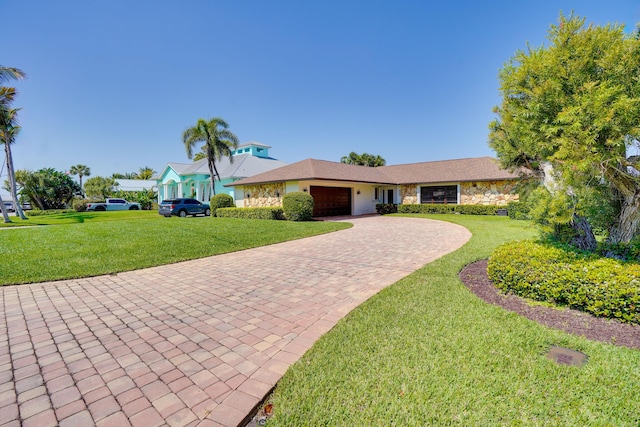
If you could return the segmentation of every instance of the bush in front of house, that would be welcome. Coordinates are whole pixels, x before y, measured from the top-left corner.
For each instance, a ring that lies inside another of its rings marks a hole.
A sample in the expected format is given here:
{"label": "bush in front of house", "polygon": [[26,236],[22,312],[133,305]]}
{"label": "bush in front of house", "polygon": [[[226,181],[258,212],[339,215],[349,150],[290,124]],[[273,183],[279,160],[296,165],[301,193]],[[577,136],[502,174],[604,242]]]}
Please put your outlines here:
{"label": "bush in front of house", "polygon": [[308,221],[312,218],[314,206],[314,201],[312,196],[304,192],[292,192],[284,195],[282,199],[282,203],[284,214],[286,219],[292,221]]}
{"label": "bush in front of house", "polygon": [[222,208],[226,208],[235,207],[234,198],[228,194],[224,193],[220,193],[215,195],[211,197],[210,202],[211,215],[216,216],[217,209]]}
{"label": "bush in front of house", "polygon": [[282,207],[267,207],[245,208],[227,207],[229,208],[217,208],[216,216],[222,218],[232,218],[253,219],[276,220],[284,220],[285,216]]}
{"label": "bush in front of house", "polygon": [[515,201],[507,203],[507,214],[511,219],[518,220],[527,220],[531,219],[529,212],[530,212],[530,205],[523,201]]}
{"label": "bush in front of house", "polygon": [[444,204],[402,204],[397,206],[398,213],[436,214],[453,214],[455,213],[471,215],[497,215],[499,209],[503,209],[502,207],[494,205],[466,205]]}
{"label": "bush in front of house", "polygon": [[640,324],[640,264],[599,257],[592,254],[583,254],[557,246],[527,241],[506,243],[495,250],[490,257],[487,270],[490,278],[496,286],[505,291],[527,298],[567,306],[587,312],[599,317],[613,318],[623,322]]}
{"label": "bush in front of house", "polygon": [[376,212],[381,215],[389,214],[398,212],[398,204],[380,203],[376,205]]}

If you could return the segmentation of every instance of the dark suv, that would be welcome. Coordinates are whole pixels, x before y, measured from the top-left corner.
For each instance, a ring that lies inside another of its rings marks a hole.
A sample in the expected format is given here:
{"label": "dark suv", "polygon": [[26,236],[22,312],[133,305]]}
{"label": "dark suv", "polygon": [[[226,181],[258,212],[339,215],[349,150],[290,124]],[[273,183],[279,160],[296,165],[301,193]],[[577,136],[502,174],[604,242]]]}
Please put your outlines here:
{"label": "dark suv", "polygon": [[195,199],[189,198],[177,198],[175,199],[168,199],[161,202],[158,209],[160,215],[164,215],[165,217],[169,217],[172,215],[177,215],[181,217],[185,217],[188,215],[204,214],[206,216],[210,216],[211,212],[209,204],[205,204]]}

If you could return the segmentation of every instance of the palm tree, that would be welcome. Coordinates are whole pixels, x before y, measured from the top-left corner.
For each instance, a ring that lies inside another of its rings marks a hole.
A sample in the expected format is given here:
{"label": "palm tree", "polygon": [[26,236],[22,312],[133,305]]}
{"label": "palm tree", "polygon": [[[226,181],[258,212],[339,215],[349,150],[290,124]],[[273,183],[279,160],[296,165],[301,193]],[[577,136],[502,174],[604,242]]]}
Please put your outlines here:
{"label": "palm tree", "polygon": [[20,69],[9,67],[0,66],[0,143],[5,144],[5,153],[11,193],[16,210],[16,215],[23,219],[27,219],[17,198],[17,191],[10,146],[14,141],[16,136],[20,129],[17,123],[17,113],[18,109],[11,109],[10,105],[13,101],[17,92],[14,88],[1,85],[10,80],[20,80],[27,76]]}
{"label": "palm tree", "polygon": [[147,166],[139,168],[138,179],[145,180],[149,180],[153,178],[153,177],[156,173],[157,172],[150,167]]}
{"label": "palm tree", "polygon": [[217,170],[216,163],[224,157],[229,157],[230,161],[233,162],[233,150],[237,149],[239,141],[235,134],[228,130],[228,125],[222,118],[213,118],[208,121],[202,119],[198,119],[196,126],[186,129],[183,133],[182,137],[187,153],[189,159],[193,158],[193,147],[199,143],[204,143],[203,151],[206,151],[211,180],[212,194],[215,194],[215,180],[216,176],[220,181],[220,176]]}
{"label": "palm tree", "polygon": [[340,161],[343,163],[348,164],[369,166],[371,167],[384,166],[386,163],[385,159],[378,155],[374,155],[366,153],[361,154],[361,155],[354,152],[350,152],[347,156],[343,156]]}
{"label": "palm tree", "polygon": [[17,190],[11,150],[10,147],[21,128],[17,123],[17,113],[19,109],[12,109],[0,108],[0,144],[4,144],[6,162],[7,166],[7,170],[9,177],[10,190],[15,206],[16,215],[25,220],[27,219],[23,211],[20,203],[18,203]]}
{"label": "palm tree", "polygon": [[347,156],[343,156],[340,161],[341,163],[348,164],[359,165],[361,160],[359,155],[356,153],[352,151]]}
{"label": "palm tree", "polygon": [[78,175],[79,179],[79,183],[82,195],[84,196],[84,193],[82,181],[83,176],[89,177],[91,175],[89,166],[79,164],[78,165],[72,166],[70,169],[70,174],[73,175]]}

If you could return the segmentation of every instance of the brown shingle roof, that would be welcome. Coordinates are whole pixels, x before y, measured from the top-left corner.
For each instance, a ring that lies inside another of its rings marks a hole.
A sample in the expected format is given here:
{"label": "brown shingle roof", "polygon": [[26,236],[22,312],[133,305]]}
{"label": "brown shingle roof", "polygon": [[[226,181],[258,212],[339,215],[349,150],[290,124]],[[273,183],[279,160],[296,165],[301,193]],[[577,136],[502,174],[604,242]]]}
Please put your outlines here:
{"label": "brown shingle roof", "polygon": [[225,185],[232,186],[258,184],[273,182],[308,180],[327,180],[374,183],[381,184],[407,184],[497,180],[518,178],[517,174],[500,169],[496,160],[490,157],[473,158],[439,161],[378,167],[367,167],[313,159],[307,159]]}
{"label": "brown shingle roof", "polygon": [[471,158],[406,164],[380,167],[383,172],[390,177],[395,184],[433,183],[448,182],[483,181],[511,179],[518,178],[518,174],[501,169],[496,159],[489,157],[481,157],[477,158]]}

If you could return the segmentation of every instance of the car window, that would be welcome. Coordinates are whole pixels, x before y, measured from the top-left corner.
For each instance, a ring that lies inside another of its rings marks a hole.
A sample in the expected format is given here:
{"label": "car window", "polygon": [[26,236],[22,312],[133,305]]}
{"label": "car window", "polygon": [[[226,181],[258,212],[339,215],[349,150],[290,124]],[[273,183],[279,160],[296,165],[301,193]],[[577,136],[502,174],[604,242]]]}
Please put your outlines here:
{"label": "car window", "polygon": [[164,200],[160,203],[165,204],[171,204],[175,203],[175,200],[171,199],[166,199],[168,200]]}

